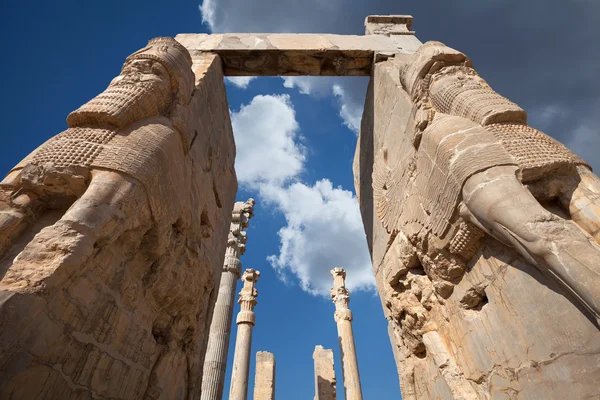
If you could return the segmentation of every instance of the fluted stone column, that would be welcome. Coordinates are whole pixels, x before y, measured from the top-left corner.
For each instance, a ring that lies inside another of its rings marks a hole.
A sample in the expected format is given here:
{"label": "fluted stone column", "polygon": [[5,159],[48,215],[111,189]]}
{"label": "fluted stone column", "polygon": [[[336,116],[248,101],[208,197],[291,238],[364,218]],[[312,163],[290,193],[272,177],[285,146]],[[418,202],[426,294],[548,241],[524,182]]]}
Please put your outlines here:
{"label": "fluted stone column", "polygon": [[253,215],[254,200],[250,199],[245,202],[236,202],[234,206],[228,241],[218,294],[211,323],[208,344],[204,364],[201,396],[201,400],[221,400],[223,395],[227,359],[233,311],[236,284],[241,274],[241,267],[240,256],[245,252],[246,234],[243,229],[248,227],[250,219]]}
{"label": "fluted stone column", "polygon": [[337,267],[330,271],[334,279],[334,286],[331,290],[331,296],[336,308],[334,316],[337,326],[342,360],[343,378],[346,400],[362,400],[362,394],[352,326],[351,322],[353,318],[352,313],[348,308],[349,298],[349,293],[345,285],[345,280],[346,274],[344,269]]}
{"label": "fluted stone column", "polygon": [[265,351],[260,351],[256,353],[256,358],[254,394],[253,400],[275,400],[275,370],[276,364],[274,355],[272,353]]}
{"label": "fluted stone column", "polygon": [[242,307],[237,317],[236,322],[238,326],[237,331],[236,342],[229,400],[246,400],[247,398],[250,356],[252,336],[252,330],[255,323],[255,316],[253,309],[257,303],[256,298],[258,295],[255,285],[260,275],[260,272],[252,269],[247,269],[242,276],[242,280],[244,285],[240,293],[238,302]]}
{"label": "fluted stone column", "polygon": [[313,355],[315,380],[315,396],[314,400],[336,400],[336,382],[334,366],[334,359],[333,350],[329,349],[325,349],[320,345],[315,347]]}

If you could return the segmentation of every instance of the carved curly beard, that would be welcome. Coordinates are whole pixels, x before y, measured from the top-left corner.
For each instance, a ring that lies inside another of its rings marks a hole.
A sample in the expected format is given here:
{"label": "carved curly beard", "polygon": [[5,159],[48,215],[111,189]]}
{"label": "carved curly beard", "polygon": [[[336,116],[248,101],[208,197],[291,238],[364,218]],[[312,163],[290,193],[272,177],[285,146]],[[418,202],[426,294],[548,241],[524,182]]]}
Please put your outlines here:
{"label": "carved curly beard", "polygon": [[85,126],[103,126],[110,125],[118,128],[122,128],[136,121],[158,115],[164,114],[169,105],[171,92],[168,83],[161,80],[132,83],[125,81],[112,84],[102,93],[69,115],[67,121],[70,127]]}

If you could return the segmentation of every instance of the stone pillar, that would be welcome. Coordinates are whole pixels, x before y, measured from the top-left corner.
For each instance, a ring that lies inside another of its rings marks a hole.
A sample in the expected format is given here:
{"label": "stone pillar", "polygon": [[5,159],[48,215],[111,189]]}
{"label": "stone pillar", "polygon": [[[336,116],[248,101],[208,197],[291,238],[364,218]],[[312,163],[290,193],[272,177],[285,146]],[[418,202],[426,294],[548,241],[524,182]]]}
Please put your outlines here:
{"label": "stone pillar", "polygon": [[245,253],[246,233],[242,230],[248,227],[248,221],[253,215],[254,200],[250,199],[245,202],[235,202],[232,214],[232,218],[219,289],[210,328],[208,345],[203,370],[201,400],[220,400],[223,395],[224,384],[234,301],[236,283],[241,274],[241,267],[240,256]]}
{"label": "stone pillar", "polygon": [[118,399],[163,398],[200,399],[201,375],[215,293],[223,261],[237,186],[234,170],[235,149],[220,57],[209,53],[191,55],[173,38],[156,38],[127,58],[121,71],[103,92],[67,116],[67,129],[43,144],[11,170],[0,186],[0,398],[16,399],[93,397]]}
{"label": "stone pillar", "polygon": [[241,305],[241,309],[237,316],[236,322],[238,326],[236,340],[233,369],[232,373],[229,400],[246,400],[247,396],[250,356],[252,336],[252,329],[255,324],[255,314],[252,310],[257,303],[256,298],[258,295],[255,285],[261,273],[253,269],[247,269],[242,276],[243,287],[240,293],[238,302]]}
{"label": "stone pillar", "polygon": [[256,366],[254,392],[254,400],[275,400],[275,372],[276,364],[274,355],[272,353],[264,351],[260,351],[256,353]]}
{"label": "stone pillar", "polygon": [[320,345],[316,346],[313,354],[315,379],[315,400],[336,400],[336,382],[334,366],[334,359],[333,350],[329,349],[325,349]]}
{"label": "stone pillar", "polygon": [[[600,316],[600,180],[581,159],[557,141],[527,125],[527,112],[494,91],[478,74],[465,54],[434,41],[394,57],[377,56],[367,94],[354,165],[355,184],[377,284],[382,301],[399,374],[403,399],[441,398],[445,399],[514,398],[596,398],[600,393],[598,384],[600,341],[597,320]],[[367,34],[390,35],[394,40],[411,36],[408,28],[394,25],[399,18],[370,16],[367,21]]]}
{"label": "stone pillar", "polygon": [[346,274],[343,268],[337,267],[330,271],[334,279],[334,286],[331,290],[331,296],[336,308],[334,318],[337,324],[341,355],[342,359],[343,379],[345,391],[346,400],[362,400],[362,393],[352,327],[351,322],[353,318],[352,313],[348,308],[349,298],[349,293],[345,285],[345,280]]}

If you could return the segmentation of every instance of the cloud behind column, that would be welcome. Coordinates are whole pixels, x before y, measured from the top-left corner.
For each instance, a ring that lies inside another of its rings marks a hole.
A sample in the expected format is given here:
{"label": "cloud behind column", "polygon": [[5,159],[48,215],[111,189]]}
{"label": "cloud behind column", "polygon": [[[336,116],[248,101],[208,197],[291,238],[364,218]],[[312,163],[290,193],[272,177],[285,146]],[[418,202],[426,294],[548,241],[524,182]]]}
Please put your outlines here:
{"label": "cloud behind column", "polygon": [[320,179],[313,185],[300,180],[306,161],[305,150],[293,106],[288,95],[258,95],[238,110],[230,112],[236,143],[236,171],[241,185],[258,194],[257,199],[283,214],[286,224],[278,232],[280,243],[278,254],[270,255],[268,259],[280,278],[287,282],[297,282],[303,290],[315,295],[328,295],[331,284],[330,268],[342,265],[348,272],[347,283],[350,289],[374,290],[374,282],[368,250],[357,199],[352,192],[333,185],[329,179]]}

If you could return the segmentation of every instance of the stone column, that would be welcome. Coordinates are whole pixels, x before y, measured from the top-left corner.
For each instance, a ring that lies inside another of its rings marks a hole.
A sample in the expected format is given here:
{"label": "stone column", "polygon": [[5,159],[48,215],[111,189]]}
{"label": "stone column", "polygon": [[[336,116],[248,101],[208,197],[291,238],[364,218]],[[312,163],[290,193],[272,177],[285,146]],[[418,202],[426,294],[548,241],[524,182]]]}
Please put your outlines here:
{"label": "stone column", "polygon": [[255,285],[261,273],[253,269],[247,269],[242,276],[242,280],[244,285],[240,293],[238,302],[241,306],[241,309],[237,316],[236,322],[238,326],[236,340],[233,369],[232,373],[229,400],[246,400],[247,396],[250,356],[252,336],[252,329],[255,324],[255,314],[252,310],[257,303],[256,298],[258,294]]}
{"label": "stone column", "polygon": [[242,230],[248,227],[250,219],[253,215],[254,200],[250,199],[245,202],[236,202],[233,209],[232,218],[219,289],[211,323],[208,343],[203,370],[201,400],[220,400],[223,395],[224,384],[234,301],[236,283],[241,274],[241,267],[240,256],[245,253],[246,233]]}
{"label": "stone column", "polygon": [[346,274],[343,268],[337,267],[330,271],[334,279],[334,286],[331,290],[331,296],[336,308],[334,318],[337,324],[341,355],[342,359],[343,379],[345,391],[346,400],[362,400],[362,393],[352,327],[351,322],[353,317],[351,312],[348,307],[349,299],[349,293],[345,285],[345,280]]}
{"label": "stone column", "polygon": [[320,345],[316,346],[313,354],[315,379],[315,400],[336,400],[336,382],[334,366],[334,359],[333,350],[329,349],[325,349]]}
{"label": "stone column", "polygon": [[254,400],[275,400],[275,358],[272,353],[264,351],[260,351],[256,353],[256,366],[254,392]]}

